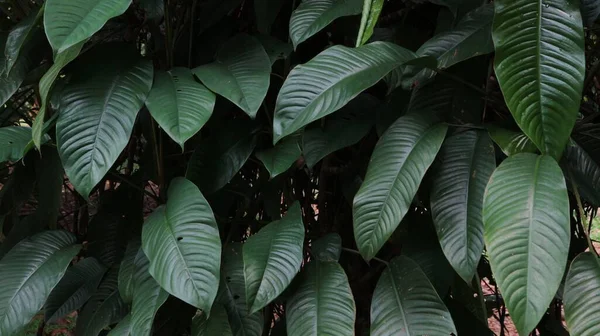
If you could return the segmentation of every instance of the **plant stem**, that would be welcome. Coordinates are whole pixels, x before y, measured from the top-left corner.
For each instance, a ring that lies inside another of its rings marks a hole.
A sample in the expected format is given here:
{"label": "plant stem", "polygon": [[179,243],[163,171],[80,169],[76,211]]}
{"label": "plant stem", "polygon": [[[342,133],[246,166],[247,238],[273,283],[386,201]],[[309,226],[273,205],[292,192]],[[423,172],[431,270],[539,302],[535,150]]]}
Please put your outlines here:
{"label": "plant stem", "polygon": [[[359,251],[343,247],[342,248],[343,251],[358,255],[362,257],[362,256]],[[389,263],[386,261],[382,259],[375,257],[373,257],[372,260],[374,260],[384,264],[387,266]]]}
{"label": "plant stem", "polygon": [[[580,220],[583,222],[587,220],[587,218],[584,212],[583,206],[581,200],[580,195],[578,191],[576,183],[575,183],[571,172],[569,169],[569,175],[576,200],[580,217]],[[585,237],[586,237],[589,249],[597,256],[598,256],[598,254],[590,238],[589,232],[585,232],[584,233]],[[582,226],[584,230],[585,231],[585,224],[584,226],[582,222]],[[591,221],[590,223],[590,228],[591,226]]]}

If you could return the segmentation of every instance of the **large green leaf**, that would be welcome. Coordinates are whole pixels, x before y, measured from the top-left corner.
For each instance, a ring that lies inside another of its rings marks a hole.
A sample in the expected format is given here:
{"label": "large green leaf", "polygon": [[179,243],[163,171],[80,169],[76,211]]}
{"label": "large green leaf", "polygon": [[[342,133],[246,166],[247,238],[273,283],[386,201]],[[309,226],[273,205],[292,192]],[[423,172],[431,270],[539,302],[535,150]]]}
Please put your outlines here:
{"label": "large green leaf", "polygon": [[245,34],[240,34],[224,43],[217,53],[215,62],[194,69],[193,73],[211,90],[231,101],[248,114],[251,118],[255,118],[258,111],[267,93],[270,81],[271,63],[270,59],[259,41],[253,37]]}
{"label": "large green leaf", "polygon": [[211,116],[215,103],[216,98],[214,94],[201,84],[196,81],[189,69],[185,68],[175,68],[166,72],[156,72],[153,86],[146,100],[146,105],[152,116],[169,136],[183,148],[186,141],[198,132]]}
{"label": "large green leaf", "polygon": [[361,21],[358,34],[356,43],[356,47],[361,46],[369,40],[373,34],[374,29],[383,8],[385,0],[363,0],[363,5]]}
{"label": "large green leaf", "polygon": [[243,247],[244,271],[247,304],[251,314],[261,309],[281,294],[291,282],[300,269],[303,258],[304,228],[300,205],[296,202],[289,209],[286,215],[280,220],[270,223],[257,233],[249,237]]}
{"label": "large green leaf", "polygon": [[398,119],[395,123],[391,125],[379,140],[372,155],[364,181],[354,199],[353,207],[354,235],[361,255],[367,260],[372,259],[391,235],[408,210],[410,205],[427,170],[435,158],[442,144],[448,127],[443,124],[436,124],[432,117],[417,115],[408,115]]}
{"label": "large green leaf", "polygon": [[537,153],[538,151],[536,146],[525,134],[498,127],[490,126],[488,129],[489,134],[493,140],[507,157],[513,155],[520,153]]}
{"label": "large green leaf", "polygon": [[482,214],[483,196],[487,183],[496,166],[493,144],[486,132],[472,130],[454,135],[446,140],[441,150],[441,164],[432,183],[431,200],[431,208],[433,220],[442,249],[449,262],[466,283],[470,283],[476,271],[484,247]]}
{"label": "large green leaf", "polygon": [[0,278],[0,323],[0,335],[17,335],[38,312],[41,308],[53,289],[63,276],[72,259],[80,251],[81,245],[74,245],[76,238],[72,234],[65,231],[45,231],[22,241],[0,260],[0,267],[2,274]]}
{"label": "large green leaf", "polygon": [[98,286],[106,270],[104,266],[93,257],[88,257],[68,269],[65,275],[52,291],[47,300],[44,307],[45,321],[50,323],[82,307],[92,295]]}
{"label": "large green leaf", "polygon": [[421,335],[436,336],[457,335],[456,330],[450,314],[426,276],[416,263],[407,257],[401,256],[393,259],[382,274],[375,288],[371,305],[371,336],[400,336]]}
{"label": "large green leaf", "polygon": [[[68,85],[63,90],[59,116],[56,127],[57,144],[66,173],[73,185],[82,196],[87,197],[96,184],[100,181],[111,167],[127,144],[138,112],[143,104],[152,84],[153,68],[151,62],[141,59],[135,52],[126,47],[114,45],[105,46],[98,52],[92,52],[81,58]],[[120,59],[115,63],[113,59]]]}
{"label": "large green leaf", "polygon": [[278,94],[273,124],[273,138],[274,144],[284,137],[293,133],[309,123],[332,113],[345,105],[364,90],[375,84],[393,69],[415,58],[415,53],[391,43],[383,42],[376,42],[357,48],[350,48],[342,46],[335,46],[327,49],[316,56],[312,60],[305,64],[297,66],[291,71]]}
{"label": "large green leaf", "polygon": [[344,336],[354,336],[354,329],[356,310],[353,296],[344,269],[336,262],[326,262],[315,260],[310,263],[302,273],[302,281],[297,290],[287,303],[287,314],[286,318],[287,324],[287,335],[292,336],[317,335]]}
{"label": "large green leaf", "polygon": [[571,335],[576,336],[592,336],[600,334],[600,261],[596,255],[591,252],[584,252],[577,256],[572,262],[565,283],[564,296],[564,307],[565,319]]}
{"label": "large green leaf", "polygon": [[18,60],[20,53],[25,50],[25,44],[29,42],[37,33],[41,31],[39,28],[41,27],[40,23],[43,13],[43,8],[37,11],[32,11],[30,15],[17,24],[9,33],[4,51],[4,55],[6,63],[4,70],[5,74],[9,74]]}
{"label": "large green leaf", "polygon": [[19,126],[9,126],[0,128],[0,162],[11,161],[17,161],[23,158],[28,144],[32,137],[32,133],[31,128]]}
{"label": "large green leaf", "polygon": [[217,305],[213,308],[213,312],[208,319],[205,314],[195,316],[192,321],[192,327],[191,336],[233,336],[233,334],[229,323],[227,314],[224,308],[220,305]]}
{"label": "large green leaf", "polygon": [[72,46],[91,37],[95,33],[99,31],[109,19],[123,14],[131,4],[131,0],[49,0],[45,2],[44,23],[46,34],[51,45],[56,53],[60,53]]}
{"label": "large green leaf", "polygon": [[564,178],[559,166],[553,158],[527,153],[521,153],[508,158],[495,170],[487,186],[484,197],[483,217],[484,223],[484,236],[490,263],[494,275],[512,318],[520,334],[527,335],[535,328],[554,296],[561,282],[566,266],[570,237],[569,200]]}
{"label": "large green leaf", "polygon": [[147,218],[143,228],[142,237],[142,249],[150,261],[149,272],[164,289],[171,294],[209,314],[213,302],[217,293],[220,275],[219,271],[221,256],[221,243],[217,226],[212,210],[202,194],[194,184],[183,178],[177,178],[172,181],[168,191],[168,200],[166,205],[159,207]]}
{"label": "large green leaf", "polygon": [[290,19],[289,30],[289,34],[295,49],[301,43],[320,31],[336,19],[340,17],[360,14],[362,9],[362,0],[304,0],[294,11]]}
{"label": "large green leaf", "polygon": [[124,302],[131,303],[134,296],[134,288],[133,279],[136,268],[135,261],[141,246],[141,239],[133,239],[128,243],[123,257],[120,264],[118,279],[118,285],[120,294]]}
{"label": "large green leaf", "polygon": [[290,137],[272,147],[256,153],[256,157],[262,162],[272,178],[288,170],[293,163],[299,158],[302,152],[299,145],[299,141],[298,137]]}
{"label": "large green leaf", "polygon": [[585,74],[584,35],[578,1],[546,0],[500,0],[494,2],[495,12],[493,28],[493,38],[496,51],[494,64],[497,78],[508,106],[514,118],[524,132],[543,153],[559,159],[566,144],[578,114]]}

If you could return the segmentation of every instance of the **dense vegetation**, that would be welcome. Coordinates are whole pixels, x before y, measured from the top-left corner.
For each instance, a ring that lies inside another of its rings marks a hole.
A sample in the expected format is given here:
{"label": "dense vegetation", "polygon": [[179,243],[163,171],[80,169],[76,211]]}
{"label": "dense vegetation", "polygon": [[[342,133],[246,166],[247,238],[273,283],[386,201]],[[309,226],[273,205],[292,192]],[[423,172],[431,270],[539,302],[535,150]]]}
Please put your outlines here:
{"label": "dense vegetation", "polygon": [[519,335],[600,336],[600,262],[589,234],[600,200],[599,45],[595,22],[600,12],[599,0],[374,0],[6,0],[0,1],[0,181],[0,336],[21,335],[34,318],[44,317],[37,333],[77,311],[75,335],[344,336],[493,335],[490,315],[506,336],[513,324]]}

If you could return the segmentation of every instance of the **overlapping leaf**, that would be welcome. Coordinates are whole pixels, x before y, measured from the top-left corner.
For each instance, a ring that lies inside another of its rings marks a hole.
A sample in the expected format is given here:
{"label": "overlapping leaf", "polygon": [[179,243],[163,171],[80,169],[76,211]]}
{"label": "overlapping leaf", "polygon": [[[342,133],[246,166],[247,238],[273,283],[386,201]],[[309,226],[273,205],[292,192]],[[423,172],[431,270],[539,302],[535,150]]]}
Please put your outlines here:
{"label": "overlapping leaf", "polygon": [[136,269],[135,261],[141,246],[141,243],[140,239],[132,239],[127,245],[123,258],[120,263],[118,279],[118,285],[120,294],[124,302],[131,303],[134,296],[134,283],[133,279]]}
{"label": "overlapping leaf", "polygon": [[293,163],[301,156],[301,150],[299,144],[299,139],[296,137],[290,137],[272,147],[256,153],[256,157],[262,162],[272,178],[288,170]]}
{"label": "overlapping leaf", "polygon": [[600,262],[595,254],[591,252],[584,252],[577,256],[572,262],[565,282],[564,299],[564,310],[566,322],[571,335],[576,336],[592,336],[600,334]]}
{"label": "overlapping leaf", "polygon": [[536,146],[525,134],[498,127],[488,127],[489,134],[493,140],[507,157],[513,155],[520,153],[537,153],[538,151]]}
{"label": "overlapping leaf", "polygon": [[43,15],[43,8],[37,11],[32,11],[30,15],[17,24],[9,33],[4,51],[4,55],[6,63],[4,66],[4,71],[5,75],[10,73],[17,61],[21,52],[25,51],[25,44],[30,41],[36,34],[40,32],[40,21]]}
{"label": "overlapping leaf", "polygon": [[23,158],[26,149],[29,142],[32,138],[32,133],[31,128],[19,126],[9,126],[0,128],[0,162],[11,161],[17,161]]}

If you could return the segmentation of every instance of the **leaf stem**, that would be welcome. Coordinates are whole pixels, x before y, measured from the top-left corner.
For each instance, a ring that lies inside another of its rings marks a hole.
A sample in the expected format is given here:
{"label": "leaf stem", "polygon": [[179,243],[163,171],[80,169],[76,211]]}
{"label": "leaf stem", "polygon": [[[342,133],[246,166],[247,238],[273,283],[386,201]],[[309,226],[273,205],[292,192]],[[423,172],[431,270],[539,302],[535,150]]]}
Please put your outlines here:
{"label": "leaf stem", "polygon": [[[586,217],[576,183],[574,181],[573,176],[570,170],[568,170],[569,175],[571,182],[571,183],[576,200],[580,217],[580,220],[583,222],[587,221],[587,217]],[[598,254],[594,247],[590,237],[589,232],[585,232],[585,224],[584,226],[582,222],[582,226],[584,230],[584,234],[586,238],[588,245],[589,249],[597,256],[598,256]],[[591,220],[589,226],[591,227]]]}
{"label": "leaf stem", "polygon": [[[362,259],[362,256],[359,251],[353,249],[342,247],[342,250],[349,253],[361,256]],[[384,264],[387,266],[389,263],[386,261],[382,259],[375,257],[373,257],[372,260],[374,260]]]}

